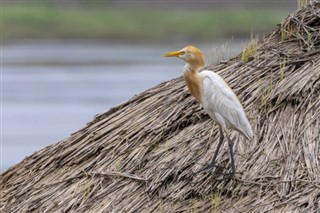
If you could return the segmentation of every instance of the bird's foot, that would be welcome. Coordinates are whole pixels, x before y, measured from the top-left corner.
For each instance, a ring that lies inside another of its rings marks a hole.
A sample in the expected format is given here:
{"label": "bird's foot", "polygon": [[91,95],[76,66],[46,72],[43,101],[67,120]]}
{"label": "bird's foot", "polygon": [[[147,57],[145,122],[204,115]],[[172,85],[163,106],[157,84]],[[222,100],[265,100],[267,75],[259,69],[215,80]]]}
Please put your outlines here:
{"label": "bird's foot", "polygon": [[222,180],[229,180],[233,178],[234,178],[235,172],[230,172],[225,174],[224,174],[223,178],[219,179]]}
{"label": "bird's foot", "polygon": [[211,169],[215,167],[217,168],[221,168],[224,169],[225,167],[219,165],[214,163],[209,164],[208,162],[205,167],[204,165],[204,167],[200,169],[195,172],[194,173],[194,174],[198,174]]}

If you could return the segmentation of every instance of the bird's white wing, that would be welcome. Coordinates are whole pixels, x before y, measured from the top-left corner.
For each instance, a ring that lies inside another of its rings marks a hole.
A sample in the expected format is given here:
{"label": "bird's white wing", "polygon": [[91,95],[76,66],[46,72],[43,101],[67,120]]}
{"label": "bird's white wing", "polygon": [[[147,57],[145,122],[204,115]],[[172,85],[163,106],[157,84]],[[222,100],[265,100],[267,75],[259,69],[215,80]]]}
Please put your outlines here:
{"label": "bird's white wing", "polygon": [[253,133],[249,122],[246,117],[245,113],[237,97],[232,90],[222,78],[217,74],[211,71],[205,70],[200,73],[202,80],[202,103],[204,108],[210,116],[214,119],[224,128],[229,129],[231,128],[237,130],[244,135],[249,139],[253,138]]}

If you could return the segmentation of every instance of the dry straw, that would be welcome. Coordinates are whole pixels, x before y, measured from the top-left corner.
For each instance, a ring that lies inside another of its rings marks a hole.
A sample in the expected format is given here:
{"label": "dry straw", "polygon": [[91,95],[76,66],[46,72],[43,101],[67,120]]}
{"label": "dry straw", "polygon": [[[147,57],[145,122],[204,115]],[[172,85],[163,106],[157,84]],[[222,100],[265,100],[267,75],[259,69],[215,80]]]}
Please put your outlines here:
{"label": "dry straw", "polygon": [[[203,111],[190,95],[181,77],[161,84],[98,116],[85,127],[64,140],[40,150],[5,172],[1,176],[1,196],[0,211],[6,212],[207,212],[315,212],[320,210],[320,175],[319,171],[320,109],[320,2],[302,8],[286,18],[276,31],[260,40],[257,45],[257,51],[245,62],[241,62],[241,55],[219,64],[207,67],[222,75],[239,96],[254,130],[256,138],[251,142],[245,142],[244,138],[236,133],[232,133],[235,143],[237,171],[235,178],[230,180],[221,180],[220,178],[225,169],[217,168],[208,173],[192,174],[209,160],[217,144],[218,138],[218,127]],[[226,142],[218,156],[218,163],[230,169],[227,143]]]}

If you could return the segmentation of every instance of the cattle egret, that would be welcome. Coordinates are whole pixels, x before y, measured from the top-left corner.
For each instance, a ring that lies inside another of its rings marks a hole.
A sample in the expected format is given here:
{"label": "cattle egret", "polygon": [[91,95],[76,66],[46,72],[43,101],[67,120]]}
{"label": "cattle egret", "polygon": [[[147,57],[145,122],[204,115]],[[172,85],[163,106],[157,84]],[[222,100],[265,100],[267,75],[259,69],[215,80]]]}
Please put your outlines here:
{"label": "cattle egret", "polygon": [[215,163],[219,150],[224,139],[224,132],[227,137],[230,153],[232,171],[226,175],[231,178],[235,173],[235,168],[233,148],[233,142],[230,138],[228,130],[232,129],[237,131],[243,135],[250,141],[253,137],[253,131],[242,107],[236,95],[228,85],[219,75],[212,71],[208,70],[202,70],[204,67],[204,57],[202,52],[197,48],[192,46],[188,46],[178,51],[170,52],[164,54],[163,57],[176,57],[181,59],[187,63],[183,69],[183,75],[187,86],[190,92],[201,105],[211,118],[219,124],[220,135],[220,139],[217,147],[209,164],[197,172],[201,172],[217,166]]}

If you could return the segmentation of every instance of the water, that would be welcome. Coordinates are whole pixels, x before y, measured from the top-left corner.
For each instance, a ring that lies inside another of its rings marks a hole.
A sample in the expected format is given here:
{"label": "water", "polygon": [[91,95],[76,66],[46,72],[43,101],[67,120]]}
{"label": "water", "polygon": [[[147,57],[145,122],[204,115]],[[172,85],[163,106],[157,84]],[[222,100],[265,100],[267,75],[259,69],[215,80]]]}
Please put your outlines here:
{"label": "water", "polygon": [[[66,43],[46,42],[9,44],[2,46],[2,117],[1,172],[19,162],[32,153],[50,144],[60,141],[81,128],[96,115],[108,109],[125,101],[131,97],[161,82],[180,76],[183,62],[172,58],[164,58],[160,55],[167,51],[179,49],[185,45],[157,46],[136,44],[136,45],[109,43],[91,43],[80,41]],[[209,56],[212,52],[213,44],[200,44],[199,46]],[[230,52],[238,52],[242,45],[239,41],[229,45],[233,48]]]}

